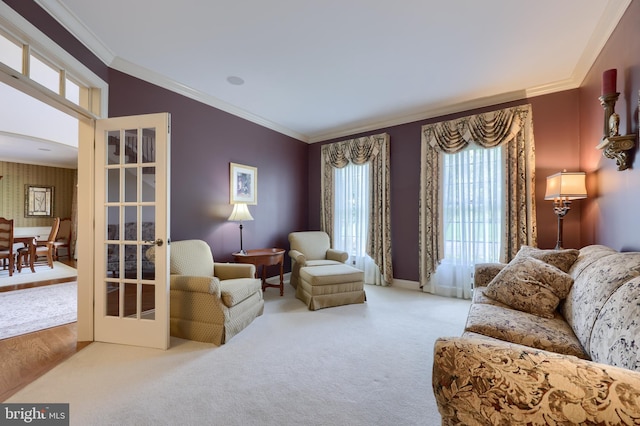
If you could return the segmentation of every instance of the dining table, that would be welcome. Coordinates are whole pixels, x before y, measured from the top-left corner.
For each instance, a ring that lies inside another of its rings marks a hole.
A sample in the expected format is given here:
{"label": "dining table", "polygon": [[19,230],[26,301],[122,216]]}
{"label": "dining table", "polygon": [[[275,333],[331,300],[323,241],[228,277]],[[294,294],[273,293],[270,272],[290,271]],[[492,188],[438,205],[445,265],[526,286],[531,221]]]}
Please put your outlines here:
{"label": "dining table", "polygon": [[[24,243],[29,252],[29,264],[31,271],[35,273],[34,263],[35,257],[35,253],[37,244],[37,240],[39,237],[39,235],[14,235],[14,243]],[[18,262],[17,268],[20,273],[23,265],[22,264]]]}

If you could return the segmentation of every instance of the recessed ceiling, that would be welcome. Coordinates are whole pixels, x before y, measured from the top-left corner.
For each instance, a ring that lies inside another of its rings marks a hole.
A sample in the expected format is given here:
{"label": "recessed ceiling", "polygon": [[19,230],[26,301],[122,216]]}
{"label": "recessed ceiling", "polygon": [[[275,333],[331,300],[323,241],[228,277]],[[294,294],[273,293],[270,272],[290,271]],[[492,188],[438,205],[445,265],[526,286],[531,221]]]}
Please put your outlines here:
{"label": "recessed ceiling", "polygon": [[631,0],[558,0],[516,1],[494,0],[421,1],[415,0],[329,0],[314,2],[283,0],[261,1],[212,0],[206,1],[111,0],[102,2],[81,0],[36,0],[109,66],[187,95],[299,139],[312,142],[504,101],[578,87]]}

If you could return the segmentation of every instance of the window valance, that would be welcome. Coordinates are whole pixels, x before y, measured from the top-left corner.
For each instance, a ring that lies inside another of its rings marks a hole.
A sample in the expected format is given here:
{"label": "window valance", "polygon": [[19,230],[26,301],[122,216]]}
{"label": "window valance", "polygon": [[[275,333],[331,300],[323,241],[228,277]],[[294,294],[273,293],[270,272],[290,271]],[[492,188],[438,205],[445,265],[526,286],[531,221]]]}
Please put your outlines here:
{"label": "window valance", "polygon": [[454,153],[464,149],[471,141],[486,148],[493,147],[510,142],[516,137],[525,124],[530,111],[530,106],[510,108],[482,114],[469,116],[454,120],[440,122],[423,126],[422,130],[425,141],[434,149],[445,153]]}

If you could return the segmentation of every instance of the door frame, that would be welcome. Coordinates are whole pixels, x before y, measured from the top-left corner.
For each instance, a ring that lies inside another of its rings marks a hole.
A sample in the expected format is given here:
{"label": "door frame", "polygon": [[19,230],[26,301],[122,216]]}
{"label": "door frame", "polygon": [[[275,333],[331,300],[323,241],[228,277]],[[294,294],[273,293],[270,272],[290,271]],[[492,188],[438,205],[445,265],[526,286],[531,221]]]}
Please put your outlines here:
{"label": "door frame", "polygon": [[78,199],[93,200],[89,203],[78,203],[78,228],[76,245],[78,256],[78,304],[77,341],[94,341],[94,294],[93,287],[94,255],[93,251],[94,243],[93,211],[94,190],[93,186],[94,160],[94,120],[85,115],[88,110],[94,118],[108,118],[108,84],[82,63],[53,41],[32,24],[5,3],[0,2],[0,28],[7,33],[37,49],[39,53],[70,71],[77,77],[84,79],[91,89],[90,104],[77,109],[62,97],[42,90],[28,78],[20,74],[17,78],[9,73],[0,72],[0,79],[7,84],[62,111],[75,116],[79,119],[78,167]]}

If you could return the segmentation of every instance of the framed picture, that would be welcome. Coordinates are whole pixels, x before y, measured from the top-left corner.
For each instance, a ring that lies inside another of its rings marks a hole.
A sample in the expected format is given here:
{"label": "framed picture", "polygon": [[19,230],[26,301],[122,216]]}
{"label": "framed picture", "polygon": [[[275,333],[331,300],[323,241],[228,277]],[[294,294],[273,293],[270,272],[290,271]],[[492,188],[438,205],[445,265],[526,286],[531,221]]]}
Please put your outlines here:
{"label": "framed picture", "polygon": [[47,186],[25,185],[25,217],[53,217],[54,197],[54,186]]}
{"label": "framed picture", "polygon": [[251,205],[257,204],[257,168],[234,163],[230,163],[230,204],[243,203]]}

